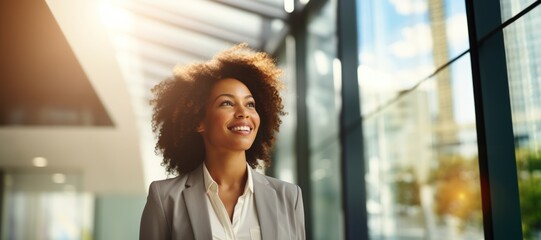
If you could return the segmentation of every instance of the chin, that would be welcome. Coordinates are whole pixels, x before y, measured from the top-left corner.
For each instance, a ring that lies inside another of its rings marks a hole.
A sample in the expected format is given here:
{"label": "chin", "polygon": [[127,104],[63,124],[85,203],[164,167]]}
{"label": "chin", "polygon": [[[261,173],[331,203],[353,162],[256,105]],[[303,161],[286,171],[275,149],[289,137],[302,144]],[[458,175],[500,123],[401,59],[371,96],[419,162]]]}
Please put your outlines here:
{"label": "chin", "polygon": [[241,151],[246,151],[250,149],[252,145],[253,144],[238,144],[240,145],[233,146],[230,148]]}

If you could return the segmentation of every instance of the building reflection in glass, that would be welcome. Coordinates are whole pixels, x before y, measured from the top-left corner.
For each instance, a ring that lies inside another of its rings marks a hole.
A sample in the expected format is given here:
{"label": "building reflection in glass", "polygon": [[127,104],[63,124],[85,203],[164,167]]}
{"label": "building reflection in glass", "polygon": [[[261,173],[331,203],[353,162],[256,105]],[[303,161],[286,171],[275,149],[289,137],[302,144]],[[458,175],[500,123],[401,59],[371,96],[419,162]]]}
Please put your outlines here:
{"label": "building reflection in glass", "polygon": [[[540,28],[541,22],[541,9],[537,7],[504,29],[504,37],[512,114],[516,154],[523,233],[525,239],[541,239],[541,192],[541,67],[541,32]],[[530,5],[533,1],[501,0],[502,21],[510,18]]]}
{"label": "building reflection in glass", "polygon": [[450,1],[431,0],[427,1],[359,1],[360,64],[358,69],[361,97],[363,128],[365,141],[367,192],[367,203],[370,237],[376,239],[464,239],[483,239],[483,228],[473,94],[469,55],[464,55],[445,68],[438,69],[469,48],[464,4]]}

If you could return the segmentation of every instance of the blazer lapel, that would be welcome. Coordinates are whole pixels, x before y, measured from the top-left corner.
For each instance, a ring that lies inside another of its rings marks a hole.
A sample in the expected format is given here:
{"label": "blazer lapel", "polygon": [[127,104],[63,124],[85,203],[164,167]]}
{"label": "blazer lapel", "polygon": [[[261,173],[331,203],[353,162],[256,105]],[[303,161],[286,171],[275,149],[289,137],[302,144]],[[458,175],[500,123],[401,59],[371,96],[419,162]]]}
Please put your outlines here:
{"label": "blazer lapel", "polygon": [[207,206],[206,195],[204,184],[203,174],[202,170],[202,165],[190,172],[188,178],[186,182],[186,188],[183,192],[183,195],[186,206],[193,231],[194,237],[196,239],[212,239],[211,228],[208,210]]}
{"label": "blazer lapel", "polygon": [[264,240],[272,240],[277,239],[278,224],[278,220],[276,210],[278,206],[277,203],[277,195],[274,189],[270,187],[267,179],[262,175],[257,173],[250,168],[252,172],[254,187],[254,193],[256,208],[261,228],[262,238]]}

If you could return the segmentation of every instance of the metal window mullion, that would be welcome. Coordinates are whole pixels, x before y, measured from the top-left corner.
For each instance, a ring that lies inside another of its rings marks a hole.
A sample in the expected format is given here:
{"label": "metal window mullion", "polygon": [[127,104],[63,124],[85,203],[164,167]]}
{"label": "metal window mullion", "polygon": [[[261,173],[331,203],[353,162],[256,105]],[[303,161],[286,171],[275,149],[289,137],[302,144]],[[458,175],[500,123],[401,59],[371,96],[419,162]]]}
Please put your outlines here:
{"label": "metal window mullion", "polygon": [[363,137],[360,110],[359,89],[357,72],[358,62],[358,53],[356,7],[356,1],[350,0],[338,0],[337,16],[338,52],[338,57],[341,62],[341,81],[342,107],[340,117],[340,130],[342,174],[342,193],[345,224],[345,239],[368,239],[368,234],[366,200],[365,170]]}
{"label": "metal window mullion", "polygon": [[502,24],[499,2],[484,0],[477,1],[466,1],[466,6],[468,22],[475,105],[481,185],[485,239],[522,239],[520,208],[516,167],[512,121],[504,44],[503,32],[499,31],[482,42],[478,40]]}
{"label": "metal window mullion", "polygon": [[305,217],[305,227],[306,239],[313,239],[313,222],[312,195],[310,177],[310,156],[308,118],[308,111],[306,103],[307,87],[306,60],[306,31],[306,18],[307,16],[306,9],[300,12],[294,12],[290,17],[289,23],[291,28],[291,33],[294,37],[295,41],[295,71],[296,93],[297,97],[296,102],[296,111],[297,121],[295,133],[295,153],[297,161],[297,177],[298,183],[303,192],[304,209]]}

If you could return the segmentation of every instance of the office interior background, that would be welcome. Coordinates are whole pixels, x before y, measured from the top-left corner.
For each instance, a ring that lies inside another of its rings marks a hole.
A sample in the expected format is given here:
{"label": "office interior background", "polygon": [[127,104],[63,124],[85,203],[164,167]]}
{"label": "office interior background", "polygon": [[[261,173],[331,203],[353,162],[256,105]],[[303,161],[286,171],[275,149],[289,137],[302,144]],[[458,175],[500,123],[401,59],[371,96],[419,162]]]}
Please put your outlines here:
{"label": "office interior background", "polygon": [[273,163],[266,174],[300,185],[303,190],[308,239],[541,239],[541,10],[538,0],[463,1],[441,0],[197,0],[179,1],[121,0],[75,1],[48,0],[44,1],[3,1],[0,5],[1,42],[0,101],[0,239],[137,239],[141,214],[150,182],[167,177],[154,150],[155,138],[151,130],[150,88],[171,75],[173,66],[209,59],[216,53],[240,42],[273,55],[285,72],[283,79],[286,85],[283,95],[286,111],[273,154]]}

